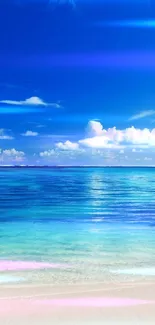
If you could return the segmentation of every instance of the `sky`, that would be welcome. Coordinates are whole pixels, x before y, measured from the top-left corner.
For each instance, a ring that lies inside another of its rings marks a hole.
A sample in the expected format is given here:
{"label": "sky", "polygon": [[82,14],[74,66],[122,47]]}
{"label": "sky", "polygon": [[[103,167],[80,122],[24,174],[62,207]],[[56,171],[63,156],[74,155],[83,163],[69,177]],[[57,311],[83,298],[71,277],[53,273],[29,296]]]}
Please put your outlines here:
{"label": "sky", "polygon": [[29,0],[0,0],[0,41],[1,45],[0,58],[0,165],[101,165],[105,166],[134,165],[150,166],[155,165],[155,2],[150,0]]}

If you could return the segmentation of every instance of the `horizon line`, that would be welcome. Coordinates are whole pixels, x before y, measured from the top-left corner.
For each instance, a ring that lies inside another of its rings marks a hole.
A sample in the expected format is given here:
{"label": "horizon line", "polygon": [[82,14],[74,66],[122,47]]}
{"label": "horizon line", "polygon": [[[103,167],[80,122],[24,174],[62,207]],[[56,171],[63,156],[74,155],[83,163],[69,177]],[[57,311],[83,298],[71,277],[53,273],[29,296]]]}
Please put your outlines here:
{"label": "horizon line", "polygon": [[155,168],[155,165],[0,165],[0,168]]}

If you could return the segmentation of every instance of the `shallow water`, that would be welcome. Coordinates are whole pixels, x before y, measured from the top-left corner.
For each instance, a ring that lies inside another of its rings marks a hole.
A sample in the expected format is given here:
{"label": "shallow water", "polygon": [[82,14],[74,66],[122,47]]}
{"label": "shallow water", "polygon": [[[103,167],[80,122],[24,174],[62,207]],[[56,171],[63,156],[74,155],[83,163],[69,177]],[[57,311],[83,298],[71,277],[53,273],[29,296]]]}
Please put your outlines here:
{"label": "shallow water", "polygon": [[[155,278],[155,168],[67,168],[17,169],[9,168],[0,170],[0,283],[7,282],[6,277],[8,275],[8,283],[21,280],[27,283],[45,283],[58,284],[69,283],[133,281]],[[68,265],[68,268],[37,269],[1,270],[1,265],[6,261],[48,262]]]}

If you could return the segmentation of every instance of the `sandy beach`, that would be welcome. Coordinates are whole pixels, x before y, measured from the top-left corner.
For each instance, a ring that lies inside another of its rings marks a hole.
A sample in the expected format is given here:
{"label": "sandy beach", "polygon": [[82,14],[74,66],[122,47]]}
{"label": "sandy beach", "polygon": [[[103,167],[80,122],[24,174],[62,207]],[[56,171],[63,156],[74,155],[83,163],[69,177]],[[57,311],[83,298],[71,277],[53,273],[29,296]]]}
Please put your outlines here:
{"label": "sandy beach", "polygon": [[129,283],[117,285],[107,284],[85,285],[55,286],[39,286],[3,287],[0,291],[0,324],[17,325],[21,324],[28,325],[46,325],[54,324],[65,325],[70,324],[70,325],[93,324],[91,325],[102,324],[114,325],[117,324],[121,325],[136,324],[149,324],[153,325],[155,322],[155,283],[145,283],[147,282],[134,284]]}

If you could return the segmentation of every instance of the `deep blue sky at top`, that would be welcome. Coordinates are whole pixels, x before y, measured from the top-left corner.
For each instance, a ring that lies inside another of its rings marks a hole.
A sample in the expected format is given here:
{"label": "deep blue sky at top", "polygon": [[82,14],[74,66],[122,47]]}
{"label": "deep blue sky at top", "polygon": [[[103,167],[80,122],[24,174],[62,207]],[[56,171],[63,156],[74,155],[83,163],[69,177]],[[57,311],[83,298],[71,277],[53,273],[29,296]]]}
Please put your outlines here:
{"label": "deep blue sky at top", "polygon": [[[30,122],[46,124],[46,133],[61,135],[70,134],[75,136],[83,133],[89,120],[100,119],[105,128],[116,126],[121,129],[131,126],[130,117],[140,111],[155,109],[155,72],[154,63],[152,67],[140,67],[119,63],[118,67],[113,62],[115,54],[135,52],[143,56],[146,52],[155,53],[155,28],[118,28],[103,26],[96,26],[98,22],[117,20],[139,20],[155,19],[155,2],[148,0],[131,0],[76,1],[75,7],[62,1],[48,0],[39,1],[13,0],[0,0],[0,100],[24,100],[33,96],[37,96],[48,102],[61,101],[63,108],[59,109],[48,107],[42,112],[22,114],[0,114],[0,127],[12,130],[17,136],[28,129],[32,129]],[[150,119],[134,121],[134,126],[142,128],[152,126]],[[99,62],[101,55],[108,57],[109,52],[112,56],[111,63],[107,67]]]}

